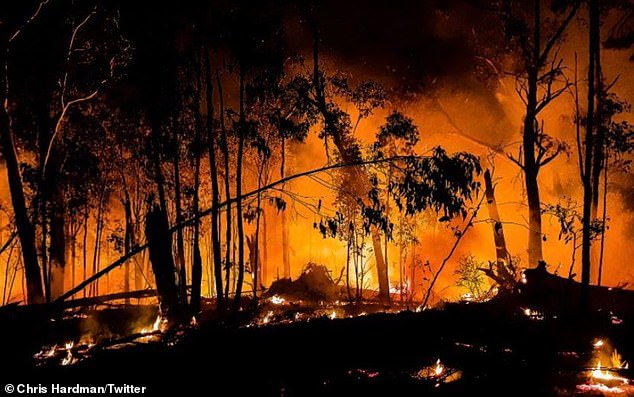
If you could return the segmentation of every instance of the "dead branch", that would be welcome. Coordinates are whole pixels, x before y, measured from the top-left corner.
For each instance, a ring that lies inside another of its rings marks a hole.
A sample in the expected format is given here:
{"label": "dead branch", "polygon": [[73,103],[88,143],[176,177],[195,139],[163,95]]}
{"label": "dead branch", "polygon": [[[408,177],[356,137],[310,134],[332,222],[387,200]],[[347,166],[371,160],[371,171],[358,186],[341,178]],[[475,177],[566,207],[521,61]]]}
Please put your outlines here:
{"label": "dead branch", "polygon": [[463,228],[456,237],[456,239],[451,249],[447,255],[443,260],[439,268],[435,273],[433,278],[428,288],[423,301],[419,307],[424,308],[426,307],[433,288],[440,274],[451,257],[452,257],[460,242],[468,230],[472,226],[472,222],[476,216],[486,196],[483,193],[482,196],[478,202],[470,217]]}

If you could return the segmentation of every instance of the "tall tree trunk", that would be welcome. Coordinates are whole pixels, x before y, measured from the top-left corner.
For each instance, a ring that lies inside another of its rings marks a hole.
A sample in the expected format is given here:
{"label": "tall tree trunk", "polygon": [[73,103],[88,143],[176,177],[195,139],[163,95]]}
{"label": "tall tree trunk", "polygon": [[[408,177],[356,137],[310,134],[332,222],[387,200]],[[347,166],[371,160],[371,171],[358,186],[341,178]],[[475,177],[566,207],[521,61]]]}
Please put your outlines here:
{"label": "tall tree trunk", "polygon": [[533,49],[533,57],[528,66],[527,75],[527,88],[526,109],[523,127],[523,137],[522,141],[523,151],[523,167],[529,213],[528,266],[537,266],[539,262],[543,260],[542,243],[541,206],[538,179],[539,166],[535,154],[535,146],[538,138],[537,111],[537,97],[541,52],[540,48],[541,32],[540,0],[534,0],[534,26]]}
{"label": "tall tree trunk", "polygon": [[262,217],[262,252],[263,254],[261,266],[261,284],[265,286],[269,285],[269,273],[270,269],[268,269],[268,230],[267,213],[263,208]]}
{"label": "tall tree trunk", "polygon": [[[595,109],[594,113],[595,129],[593,139],[592,172],[592,186],[591,221],[598,219],[598,211],[600,192],[601,173],[605,171],[607,158],[604,157],[605,147],[605,134],[604,121],[602,117],[602,100],[604,93],[601,65],[600,28],[600,11],[597,10],[598,15],[595,22],[598,25],[592,29],[592,35],[590,45],[593,46],[595,74]],[[598,285],[600,285],[601,278],[600,269],[600,264],[601,248],[597,249],[591,245],[591,259],[591,280],[596,278]]]}
{"label": "tall tree trunk", "polygon": [[161,316],[167,320],[168,324],[172,325],[177,324],[180,320],[181,313],[178,294],[178,288],[176,284],[174,263],[172,253],[171,235],[169,232],[169,225],[167,221],[167,214],[159,207],[155,205],[147,214],[146,221],[145,233],[149,243],[149,256],[155,278]]}
{"label": "tall tree trunk", "polygon": [[588,97],[586,125],[585,150],[583,182],[584,193],[583,198],[582,261],[582,290],[581,303],[583,308],[587,308],[589,303],[589,289],[591,278],[591,240],[590,236],[592,209],[592,173],[594,140],[595,118],[596,72],[596,50],[599,46],[599,17],[598,0],[590,0],[589,7],[590,18],[589,33],[589,57],[588,80]]}
{"label": "tall tree trunk", "polygon": [[[0,90],[0,101],[2,105],[0,111],[0,149],[6,164],[7,176],[17,231],[20,242],[26,282],[27,300],[29,304],[41,303],[45,300],[42,288],[42,281],[35,240],[35,229],[29,217],[23,187],[23,183],[18,156],[11,127],[10,119],[4,104],[7,99],[4,95],[4,90]],[[4,65],[5,50],[0,48],[0,64]]]}
{"label": "tall tree trunk", "polygon": [[[191,312],[195,315],[200,311],[201,303],[202,262],[200,247],[200,223],[197,219],[194,224],[192,252],[192,285],[190,306]],[[200,171],[200,157],[201,153],[197,152],[194,156],[194,183],[193,206],[193,210],[194,216],[198,216],[199,210]],[[196,135],[195,139],[197,148],[200,144],[199,129],[200,125],[197,125]]]}
{"label": "tall tree trunk", "polygon": [[[194,178],[193,207],[194,216],[197,217],[199,212],[200,169],[200,157],[202,154],[201,148],[200,131],[203,127],[201,116],[200,100],[202,93],[200,88],[202,83],[200,69],[200,63],[196,61],[195,72],[196,81],[195,85],[196,89],[194,95],[195,134],[193,144]],[[191,270],[192,284],[190,306],[190,311],[196,316],[200,310],[201,303],[202,264],[202,259],[200,249],[200,221],[197,219],[194,225],[192,248],[192,272]],[[203,56],[207,57],[206,51],[202,51]],[[213,172],[212,168],[210,163],[210,172]],[[204,77],[209,80],[208,74]],[[209,111],[209,106],[207,103],[207,111]],[[206,128],[211,128],[208,124]]]}
{"label": "tall tree trunk", "polygon": [[[224,163],[224,179],[225,201],[229,202],[231,198],[231,174],[227,133],[224,121],[224,114],[225,112],[222,85],[218,71],[216,69],[216,79],[218,88],[221,135],[221,141],[220,145],[223,153]],[[226,231],[225,240],[226,247],[225,258],[225,281],[227,286],[229,285],[230,272],[231,266],[231,248],[232,226],[232,208],[229,203],[225,208],[226,214],[226,223],[225,227]],[[217,296],[221,296],[223,291],[222,286],[222,276],[220,272],[215,275],[216,281]],[[225,303],[228,299],[228,287],[225,287]]]}
{"label": "tall tree trunk", "polygon": [[74,223],[74,227],[71,228],[72,233],[71,234],[71,245],[70,249],[71,263],[71,287],[75,287],[76,277],[76,265],[77,255],[76,251],[77,239],[77,235],[79,231],[79,227],[75,220]]}
{"label": "tall tree trunk", "polygon": [[[88,232],[89,210],[87,203],[84,210],[83,229],[82,254],[82,259],[83,271],[82,275],[84,281],[87,277],[87,254],[88,246],[87,248]],[[83,289],[83,297],[86,298],[87,289]]]}
{"label": "tall tree trunk", "polygon": [[[97,213],[95,229],[95,238],[94,242],[93,253],[92,274],[97,273],[99,269],[100,251],[101,246],[102,222],[104,203],[106,192],[106,188],[104,187],[101,192]],[[92,296],[97,296],[99,292],[99,280],[92,284]]]}
{"label": "tall tree trunk", "polygon": [[[209,160],[212,200],[211,227],[211,234],[212,244],[214,277],[218,310],[222,311],[225,307],[225,303],[222,292],[222,269],[221,248],[219,219],[220,215],[218,207],[220,198],[218,176],[218,171],[215,147],[216,139],[216,135],[213,124],[214,109],[213,104],[213,90],[210,54],[206,46],[204,46],[205,72],[206,90],[206,114],[207,112],[206,124],[208,143]],[[222,127],[224,137],[222,144],[226,144],[226,134],[223,120]],[[228,162],[228,155],[225,157],[226,173],[229,173]],[[227,220],[227,224],[230,225],[230,211],[228,211]],[[227,200],[229,197],[229,190],[227,190]],[[220,110],[223,113],[223,104]],[[221,120],[224,116],[221,113]]]}
{"label": "tall tree trunk", "polygon": [[597,285],[601,287],[602,279],[603,265],[604,255],[605,241],[607,214],[607,204],[608,182],[608,149],[605,145],[604,158],[605,160],[603,172],[603,196],[602,200],[603,204],[602,213],[602,220],[603,230],[601,236],[599,255],[598,278]]}
{"label": "tall tree trunk", "polygon": [[543,260],[542,245],[541,206],[538,179],[539,167],[535,154],[535,146],[538,138],[537,111],[537,103],[538,79],[540,67],[541,49],[541,17],[540,0],[534,0],[534,30],[532,59],[527,64],[527,95],[522,137],[523,167],[529,214],[528,266],[537,266],[539,262]]}
{"label": "tall tree trunk", "polygon": [[[181,197],[180,159],[180,140],[176,128],[174,130],[172,138],[174,154],[172,158],[174,173],[174,192],[175,198],[174,202],[176,215],[176,223],[178,224],[183,221]],[[184,247],[183,228],[178,228],[176,231],[176,267],[178,276],[177,283],[180,299],[183,303],[187,301],[187,282],[185,264],[185,256]]]}
{"label": "tall tree trunk", "polygon": [[[261,214],[261,193],[257,193],[256,206],[257,210],[256,221],[256,226],[255,233],[253,239],[253,247],[254,253],[252,262],[253,280],[253,295],[254,305],[257,305],[257,298],[258,300],[257,292],[261,282],[262,282],[262,271],[260,261],[260,255],[259,251],[260,243],[259,234],[260,236]],[[261,177],[259,177],[258,186],[258,190],[262,186],[260,181]]]}
{"label": "tall tree trunk", "polygon": [[[291,277],[291,271],[289,249],[289,229],[286,209],[282,209],[281,215],[282,248],[283,276],[283,278],[290,279]],[[282,138],[281,150],[282,154],[281,158],[280,175],[281,179],[285,178],[286,170],[286,140]],[[289,184],[283,183],[281,188],[283,192]]]}
{"label": "tall tree trunk", "polygon": [[234,305],[234,309],[236,312],[239,310],[241,302],[241,295],[244,278],[244,267],[245,269],[244,256],[245,251],[244,242],[244,229],[242,209],[242,171],[243,155],[246,131],[244,131],[246,122],[244,108],[244,72],[242,63],[240,67],[239,86],[240,96],[239,100],[240,104],[240,120],[238,134],[238,145],[236,171],[236,209],[238,236],[238,271]]}
{"label": "tall tree trunk", "polygon": [[[123,202],[124,206],[125,222],[124,248],[124,252],[127,256],[135,244],[134,228],[133,226],[131,202],[129,193],[125,184],[125,178],[123,179],[124,185],[124,198]],[[124,292],[130,292],[130,272],[129,265],[130,261],[126,261],[124,265]],[[129,297],[124,300],[126,304],[130,304]]]}

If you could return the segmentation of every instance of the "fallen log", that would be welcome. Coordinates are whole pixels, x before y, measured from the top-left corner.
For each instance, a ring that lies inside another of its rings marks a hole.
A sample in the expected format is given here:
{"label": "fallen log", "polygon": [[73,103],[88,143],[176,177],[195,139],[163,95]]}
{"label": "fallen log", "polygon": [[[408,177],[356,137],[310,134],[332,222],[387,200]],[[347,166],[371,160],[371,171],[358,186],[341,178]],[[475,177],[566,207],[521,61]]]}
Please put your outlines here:
{"label": "fallen log", "polygon": [[157,297],[157,291],[154,289],[146,289],[142,290],[139,290],[127,292],[123,292],[86,298],[82,298],[65,301],[58,303],[59,307],[68,308],[87,306],[98,305],[103,304],[110,301],[126,299],[136,299],[153,297]]}

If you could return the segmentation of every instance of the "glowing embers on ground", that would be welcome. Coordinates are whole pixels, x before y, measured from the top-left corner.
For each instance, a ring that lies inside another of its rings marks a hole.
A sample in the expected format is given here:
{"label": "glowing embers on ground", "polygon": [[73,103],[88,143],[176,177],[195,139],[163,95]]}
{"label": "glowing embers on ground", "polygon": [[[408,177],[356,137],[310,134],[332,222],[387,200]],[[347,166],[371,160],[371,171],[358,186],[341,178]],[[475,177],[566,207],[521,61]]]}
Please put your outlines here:
{"label": "glowing embers on ground", "polygon": [[443,364],[438,358],[434,364],[424,367],[417,372],[415,376],[420,379],[431,382],[437,387],[444,383],[450,383],[459,380],[462,376],[462,371],[452,368],[450,368]]}
{"label": "glowing embers on ground", "polygon": [[269,300],[272,304],[276,305],[280,305],[285,303],[286,301],[287,300],[277,295],[275,295],[271,297],[270,296]]}
{"label": "glowing embers on ground", "polygon": [[[103,350],[116,349],[137,343],[145,343],[161,341],[166,324],[160,315],[152,323],[140,328],[134,329],[129,335],[123,335],[102,337],[96,336],[100,340],[96,341],[94,336],[90,334],[83,335],[79,340],[71,340],[64,343],[60,343],[49,346],[45,346],[37,353],[33,355],[33,359],[36,361],[37,365],[60,365],[64,366],[71,365],[90,357],[94,354],[96,349]],[[189,325],[193,327],[197,326],[194,319]]]}
{"label": "glowing embers on ground", "polygon": [[545,316],[544,313],[539,311],[528,308],[523,308],[521,309],[523,314],[528,317],[532,320],[544,320]]}
{"label": "glowing embers on ground", "polygon": [[88,356],[95,345],[91,338],[83,338],[78,342],[70,341],[66,342],[61,345],[55,344],[51,346],[46,346],[39,352],[32,357],[39,363],[49,362],[64,366],[70,365],[76,363],[82,358]]}
{"label": "glowing embers on ground", "polygon": [[600,338],[592,342],[593,349],[591,369],[585,372],[587,382],[576,387],[580,392],[597,393],[607,395],[634,395],[634,387],[630,379],[621,374],[629,368],[629,364],[624,360],[619,352],[605,339]]}

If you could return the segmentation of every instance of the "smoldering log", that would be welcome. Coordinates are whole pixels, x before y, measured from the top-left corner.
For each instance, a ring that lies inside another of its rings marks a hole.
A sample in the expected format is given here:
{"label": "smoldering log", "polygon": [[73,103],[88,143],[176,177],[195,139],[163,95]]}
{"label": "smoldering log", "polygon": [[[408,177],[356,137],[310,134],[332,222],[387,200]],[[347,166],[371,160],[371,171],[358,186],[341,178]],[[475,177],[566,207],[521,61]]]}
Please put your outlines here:
{"label": "smoldering log", "polygon": [[[572,279],[564,278],[548,272],[546,264],[542,261],[536,268],[524,270],[523,281],[518,288],[522,298],[526,303],[553,312],[574,312],[579,309],[582,284]],[[589,302],[592,309],[615,313],[631,313],[634,309],[634,291],[624,289],[624,287],[607,287],[594,285],[589,287]]]}

